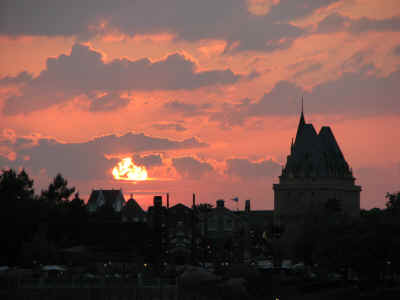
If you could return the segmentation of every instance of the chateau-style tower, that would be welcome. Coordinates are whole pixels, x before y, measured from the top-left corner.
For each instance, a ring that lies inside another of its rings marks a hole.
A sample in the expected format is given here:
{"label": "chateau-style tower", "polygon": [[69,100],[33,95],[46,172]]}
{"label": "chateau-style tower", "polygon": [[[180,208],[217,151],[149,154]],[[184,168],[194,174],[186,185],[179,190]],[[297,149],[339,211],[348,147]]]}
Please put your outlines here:
{"label": "chateau-style tower", "polygon": [[273,184],[274,196],[274,223],[278,225],[285,225],[289,227],[297,224],[310,214],[322,212],[326,207],[329,200],[340,207],[341,212],[350,216],[358,216],[360,209],[360,195],[361,187],[356,185],[352,172],[342,153],[330,128],[326,126],[322,127],[318,135],[312,124],[307,124],[304,117],[303,104],[295,141],[291,143],[290,153],[287,157],[287,162],[279,179],[279,184]]}

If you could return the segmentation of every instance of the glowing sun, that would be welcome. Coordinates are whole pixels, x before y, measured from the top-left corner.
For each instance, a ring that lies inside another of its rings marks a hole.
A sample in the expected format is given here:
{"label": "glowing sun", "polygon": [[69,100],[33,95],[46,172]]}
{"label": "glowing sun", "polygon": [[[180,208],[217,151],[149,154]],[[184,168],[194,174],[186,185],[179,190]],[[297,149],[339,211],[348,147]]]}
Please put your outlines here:
{"label": "glowing sun", "polygon": [[113,168],[112,172],[113,176],[116,180],[139,181],[143,181],[148,179],[148,176],[147,171],[145,167],[135,165],[131,158],[127,157],[128,158],[124,158]]}

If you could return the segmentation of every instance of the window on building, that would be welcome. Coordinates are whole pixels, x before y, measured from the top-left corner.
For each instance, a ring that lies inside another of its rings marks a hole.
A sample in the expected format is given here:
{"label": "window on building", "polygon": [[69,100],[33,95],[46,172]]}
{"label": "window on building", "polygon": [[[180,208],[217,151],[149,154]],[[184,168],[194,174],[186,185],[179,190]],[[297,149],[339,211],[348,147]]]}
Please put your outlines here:
{"label": "window on building", "polygon": [[213,216],[211,217],[209,217],[207,221],[208,229],[210,231],[216,231],[217,229],[217,221],[215,217]]}
{"label": "window on building", "polygon": [[232,231],[233,229],[233,219],[231,218],[226,218],[224,224],[224,230],[227,231]]}

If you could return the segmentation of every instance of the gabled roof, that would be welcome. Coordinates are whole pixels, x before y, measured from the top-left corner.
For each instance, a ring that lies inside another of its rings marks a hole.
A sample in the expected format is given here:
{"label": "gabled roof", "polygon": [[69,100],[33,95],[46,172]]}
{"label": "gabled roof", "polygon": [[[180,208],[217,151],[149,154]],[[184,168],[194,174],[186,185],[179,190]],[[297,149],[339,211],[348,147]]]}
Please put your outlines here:
{"label": "gabled roof", "polygon": [[145,212],[133,197],[131,195],[131,197],[126,203],[122,210],[123,215],[127,217],[134,218],[134,217],[143,218],[146,214]]}
{"label": "gabled roof", "polygon": [[134,198],[131,197],[126,203],[124,207],[124,208],[132,210],[140,211],[144,213],[144,211]]}
{"label": "gabled roof", "polygon": [[183,210],[191,211],[192,209],[189,207],[181,203],[179,203],[169,208],[169,211],[172,212],[176,211]]}
{"label": "gabled roof", "polygon": [[303,111],[302,110],[296,136],[295,142],[291,147],[291,152],[287,159],[286,165],[282,172],[282,176],[305,177],[316,177],[320,176],[327,177],[340,177],[353,178],[351,171],[342,153],[330,128],[326,126],[322,127],[319,133],[317,134],[312,124],[309,124],[305,122]]}
{"label": "gabled roof", "polygon": [[110,204],[114,202],[118,199],[119,196],[122,196],[123,199],[123,196],[121,190],[101,190],[105,199],[105,202],[108,204]]}
{"label": "gabled roof", "polygon": [[88,200],[88,204],[92,203],[92,202],[94,203],[99,196],[100,190],[92,190],[91,194]]}
{"label": "gabled roof", "polygon": [[125,203],[125,200],[121,190],[117,190],[111,189],[113,190],[93,190],[90,196],[88,201],[88,205],[92,204],[96,204],[96,202],[98,198],[100,195],[101,194],[103,195],[104,199],[106,205],[111,205],[116,202],[120,195]]}

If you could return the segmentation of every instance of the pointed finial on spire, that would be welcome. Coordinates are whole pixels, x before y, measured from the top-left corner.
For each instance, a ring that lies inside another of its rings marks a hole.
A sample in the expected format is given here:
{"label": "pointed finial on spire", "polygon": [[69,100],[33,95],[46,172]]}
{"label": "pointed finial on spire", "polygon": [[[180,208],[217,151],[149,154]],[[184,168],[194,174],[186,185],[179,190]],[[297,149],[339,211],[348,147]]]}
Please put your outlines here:
{"label": "pointed finial on spire", "polygon": [[305,125],[305,121],[303,107],[303,97],[302,95],[301,104],[301,113],[299,125],[299,128],[304,126]]}
{"label": "pointed finial on spire", "polygon": [[291,154],[293,154],[294,146],[294,142],[292,137],[291,144],[291,149],[290,147],[291,151]]}

